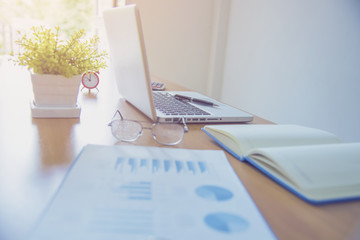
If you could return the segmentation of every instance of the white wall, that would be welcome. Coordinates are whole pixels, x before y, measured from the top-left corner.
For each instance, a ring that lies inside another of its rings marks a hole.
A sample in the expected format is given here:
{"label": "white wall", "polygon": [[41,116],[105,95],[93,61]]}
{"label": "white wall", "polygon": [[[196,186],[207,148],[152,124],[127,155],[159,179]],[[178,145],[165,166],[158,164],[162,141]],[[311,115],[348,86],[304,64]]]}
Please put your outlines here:
{"label": "white wall", "polygon": [[294,1],[282,0],[231,0],[227,47],[224,68],[222,95],[222,100],[233,105],[278,123],[295,123],[331,131],[346,141],[360,141],[360,1],[352,0],[298,0]]}
{"label": "white wall", "polygon": [[214,13],[215,2],[221,0],[150,0],[128,0],[127,3],[136,3],[139,8],[141,16],[148,59],[151,73],[157,76],[180,84],[197,91],[205,93],[207,88],[210,62],[213,41]]}
{"label": "white wall", "polygon": [[214,97],[237,107],[278,123],[293,123],[319,128],[333,132],[346,141],[360,141],[360,109],[358,105],[360,98],[360,1],[355,0],[239,0],[126,0],[130,2],[136,2],[140,9],[151,73]]}

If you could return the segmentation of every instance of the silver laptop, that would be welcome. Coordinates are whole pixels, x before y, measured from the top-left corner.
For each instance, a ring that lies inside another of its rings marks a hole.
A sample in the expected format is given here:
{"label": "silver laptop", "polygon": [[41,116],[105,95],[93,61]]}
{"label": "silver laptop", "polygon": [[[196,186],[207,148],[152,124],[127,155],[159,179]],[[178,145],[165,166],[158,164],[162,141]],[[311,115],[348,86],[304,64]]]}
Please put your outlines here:
{"label": "silver laptop", "polygon": [[[115,76],[119,93],[130,103],[154,121],[163,122],[179,122],[182,118],[188,123],[247,122],[252,121],[253,116],[249,114],[205,96],[199,93],[190,91],[152,91],[150,74],[147,59],[139,11],[135,5],[127,5],[121,7],[105,10],[103,14],[110,52],[110,60]],[[182,98],[174,97],[179,94]],[[209,102],[215,104],[209,106]]]}

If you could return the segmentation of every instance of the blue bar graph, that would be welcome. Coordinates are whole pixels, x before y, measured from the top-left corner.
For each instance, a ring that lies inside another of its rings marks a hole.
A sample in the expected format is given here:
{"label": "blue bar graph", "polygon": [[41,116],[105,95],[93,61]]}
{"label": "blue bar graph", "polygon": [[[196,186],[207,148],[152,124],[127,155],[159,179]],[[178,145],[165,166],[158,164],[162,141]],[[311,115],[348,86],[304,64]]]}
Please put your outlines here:
{"label": "blue bar graph", "polygon": [[114,168],[116,170],[121,169],[123,164],[125,161],[125,159],[120,157],[118,158],[117,158]]}
{"label": "blue bar graph", "polygon": [[116,159],[114,166],[114,170],[119,174],[123,173],[124,174],[185,174],[189,175],[190,174],[195,176],[203,174],[207,174],[209,171],[207,162],[203,161],[198,161],[186,160],[188,161],[180,160],[172,160],[168,159],[162,160],[158,159],[136,158],[135,157],[125,158],[120,157]]}
{"label": "blue bar graph", "polygon": [[135,172],[136,168],[137,168],[136,159],[132,158],[129,158],[128,163],[130,167],[131,171],[131,172]]}
{"label": "blue bar graph", "polygon": [[159,172],[160,168],[160,160],[156,159],[153,159],[152,162],[153,166],[152,164],[152,172],[155,173]]}
{"label": "blue bar graph", "polygon": [[120,199],[135,200],[151,200],[152,198],[152,187],[151,182],[143,181],[136,181],[132,182],[128,182],[112,188],[113,192],[117,194]]}
{"label": "blue bar graph", "polygon": [[169,172],[172,166],[172,164],[171,160],[164,160],[164,168],[165,172]]}
{"label": "blue bar graph", "polygon": [[198,163],[200,171],[202,172],[200,173],[204,173],[207,172],[207,166],[205,162],[201,161],[198,162]]}
{"label": "blue bar graph", "polygon": [[127,209],[115,208],[103,206],[94,209],[93,213],[93,217],[87,225],[88,231],[96,233],[103,233],[130,234],[145,235],[144,238],[149,235],[154,235],[154,228],[153,211],[149,210],[133,209]]}
{"label": "blue bar graph", "polygon": [[141,159],[140,164],[140,168],[144,168],[148,169],[149,166],[148,159]]}
{"label": "blue bar graph", "polygon": [[181,161],[176,160],[175,162],[177,173],[182,173],[180,172],[184,171],[184,169],[183,162]]}
{"label": "blue bar graph", "polygon": [[195,165],[193,161],[187,161],[187,166],[189,171],[193,173],[195,176],[196,172],[196,168]]}

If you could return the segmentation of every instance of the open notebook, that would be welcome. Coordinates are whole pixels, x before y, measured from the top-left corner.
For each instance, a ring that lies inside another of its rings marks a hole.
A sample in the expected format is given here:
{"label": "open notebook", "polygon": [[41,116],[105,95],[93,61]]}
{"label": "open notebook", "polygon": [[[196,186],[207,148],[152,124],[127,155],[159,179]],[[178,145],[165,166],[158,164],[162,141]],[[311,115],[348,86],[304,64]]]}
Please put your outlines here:
{"label": "open notebook", "polygon": [[[165,122],[179,122],[182,118],[187,122],[191,123],[208,122],[247,122],[252,121],[253,116],[240,110],[205,96],[199,93],[190,91],[180,92],[161,91],[153,93],[151,87],[151,79],[146,54],[139,11],[135,5],[129,5],[105,10],[103,14],[104,18],[108,42],[110,50],[111,66],[113,69],[119,92],[125,99],[154,121]],[[174,94],[178,94],[211,102],[218,106],[212,106],[181,101],[174,98]],[[162,99],[165,98],[162,102],[158,102],[158,98]],[[183,111],[183,108],[189,108],[193,109]],[[166,107],[162,105],[177,104]],[[164,111],[164,109],[172,110],[173,112]],[[155,94],[160,95],[155,99]]]}
{"label": "open notebook", "polygon": [[331,133],[322,130],[296,125],[208,125],[202,129],[221,146],[241,161],[249,163],[279,184],[302,199],[313,204],[321,204],[360,199],[360,143],[343,143],[338,137]]}

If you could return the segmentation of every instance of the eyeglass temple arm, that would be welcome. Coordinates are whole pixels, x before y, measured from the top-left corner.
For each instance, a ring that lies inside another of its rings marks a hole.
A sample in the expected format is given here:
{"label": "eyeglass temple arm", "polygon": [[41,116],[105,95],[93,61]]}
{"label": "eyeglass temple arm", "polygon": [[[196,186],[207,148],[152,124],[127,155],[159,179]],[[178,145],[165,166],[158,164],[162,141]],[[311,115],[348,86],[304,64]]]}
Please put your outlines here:
{"label": "eyeglass temple arm", "polygon": [[[116,115],[116,114],[120,114],[119,115],[121,118],[121,120],[125,120],[124,119],[120,111],[118,109],[113,116],[112,119],[114,119]],[[111,122],[107,125],[110,126],[111,126],[112,122]]]}
{"label": "eyeglass temple arm", "polygon": [[184,132],[188,132],[188,128],[186,123],[184,117],[182,117],[182,122],[184,125]]}
{"label": "eyeglass temple arm", "polygon": [[118,110],[117,110],[114,115],[113,118],[117,115],[115,114],[119,114],[119,115],[121,118],[121,120],[125,120],[124,119],[120,111]]}

